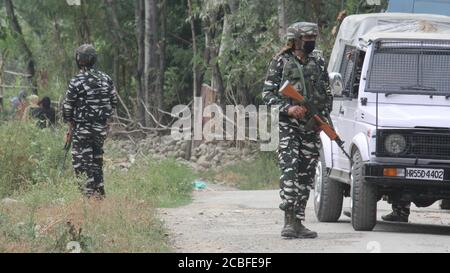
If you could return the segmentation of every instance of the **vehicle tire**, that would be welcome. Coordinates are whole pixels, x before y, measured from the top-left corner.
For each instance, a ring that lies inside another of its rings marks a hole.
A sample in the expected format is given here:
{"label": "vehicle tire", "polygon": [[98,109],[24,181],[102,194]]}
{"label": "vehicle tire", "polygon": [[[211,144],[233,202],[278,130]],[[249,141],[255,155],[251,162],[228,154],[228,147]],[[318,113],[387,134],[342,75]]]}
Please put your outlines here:
{"label": "vehicle tire", "polygon": [[316,169],[316,173],[314,185],[314,201],[315,213],[318,221],[323,222],[337,222],[341,216],[343,205],[344,194],[342,185],[338,182],[331,179],[328,175],[326,168],[325,156],[322,148],[320,154],[320,159],[317,165]]}
{"label": "vehicle tire", "polygon": [[441,201],[440,204],[440,208],[443,210],[450,210],[450,199],[445,199]]}
{"label": "vehicle tire", "polygon": [[351,174],[352,190],[351,188],[352,196],[352,225],[355,231],[372,231],[376,225],[377,215],[377,187],[365,182],[363,171],[363,164],[360,152],[357,150],[353,156],[353,162]]}

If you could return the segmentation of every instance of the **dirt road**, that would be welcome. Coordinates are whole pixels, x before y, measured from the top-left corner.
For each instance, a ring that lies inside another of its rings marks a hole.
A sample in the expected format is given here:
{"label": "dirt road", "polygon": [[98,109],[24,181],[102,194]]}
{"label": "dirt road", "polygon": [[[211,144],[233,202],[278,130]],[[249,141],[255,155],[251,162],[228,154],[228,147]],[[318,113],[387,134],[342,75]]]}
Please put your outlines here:
{"label": "dirt road", "polygon": [[[169,236],[177,252],[210,253],[236,252],[251,253],[330,252],[360,252],[364,253],[375,252],[450,252],[450,211],[439,210],[438,205],[424,209],[412,208],[412,213],[409,224],[393,224],[380,221],[373,232],[357,232],[352,229],[349,218],[342,216],[339,223],[319,223],[314,214],[313,202],[310,200],[307,211],[307,220],[306,225],[319,233],[319,238],[312,240],[285,240],[280,237],[280,232],[283,222],[282,214],[277,208],[279,200],[277,191],[237,191],[210,185],[209,190],[194,193],[194,203],[184,207],[172,209],[161,209],[160,214],[170,232]],[[384,202],[379,202],[379,217],[389,211],[389,205]],[[348,199],[343,207],[348,206]]]}

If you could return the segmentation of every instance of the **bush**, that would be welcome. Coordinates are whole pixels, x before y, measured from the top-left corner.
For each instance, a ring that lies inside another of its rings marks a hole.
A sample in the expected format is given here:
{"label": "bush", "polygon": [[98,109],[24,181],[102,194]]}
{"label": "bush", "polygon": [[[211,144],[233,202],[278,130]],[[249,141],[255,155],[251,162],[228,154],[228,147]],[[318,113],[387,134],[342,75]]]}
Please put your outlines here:
{"label": "bush", "polygon": [[108,174],[106,178],[107,183],[110,182],[109,188],[113,190],[115,194],[122,195],[137,199],[152,201],[156,207],[169,207],[182,204],[190,200],[195,174],[191,169],[176,162],[176,159],[169,159],[158,162],[149,160],[143,160],[136,165],[133,165],[129,171],[125,173],[120,170],[115,170]]}
{"label": "bush", "polygon": [[[61,162],[64,156],[63,145],[63,139],[64,133],[63,129],[46,129],[42,130],[37,128],[34,124],[28,124],[13,122],[6,122],[0,125],[0,197],[4,197],[12,194],[17,191],[25,190],[39,183],[57,183],[62,180],[59,173]],[[70,159],[69,157],[65,165],[70,166]],[[66,172],[65,175],[71,172]]]}
{"label": "bush", "polygon": [[127,172],[114,165],[113,161],[118,156],[117,152],[106,147],[105,162],[105,177],[106,199],[101,202],[83,199],[77,188],[77,180],[72,174],[69,157],[64,177],[59,176],[58,162],[64,154],[62,148],[63,130],[40,130],[31,125],[15,123],[5,123],[0,126],[0,197],[8,196],[18,201],[8,205],[0,204],[0,252],[68,252],[70,242],[77,242],[83,252],[170,252],[171,248],[162,222],[158,220],[156,207],[170,207],[187,203],[191,198],[195,174],[191,169],[171,159],[158,162],[140,157]]}
{"label": "bush", "polygon": [[271,189],[275,189],[279,187],[279,179],[281,174],[279,169],[278,162],[275,153],[263,152],[265,153],[260,153],[256,160],[248,162],[241,162],[225,167],[221,170],[207,173],[205,178],[227,183],[237,187],[242,190],[252,190]]}

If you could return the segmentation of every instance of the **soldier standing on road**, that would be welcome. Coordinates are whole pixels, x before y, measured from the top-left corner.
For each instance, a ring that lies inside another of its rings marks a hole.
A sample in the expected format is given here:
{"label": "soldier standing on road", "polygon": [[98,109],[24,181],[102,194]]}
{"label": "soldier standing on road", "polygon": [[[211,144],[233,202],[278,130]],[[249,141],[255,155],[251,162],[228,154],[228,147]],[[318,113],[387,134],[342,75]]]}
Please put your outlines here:
{"label": "soldier standing on road", "polygon": [[282,174],[280,181],[280,196],[282,200],[279,208],[285,212],[285,223],[281,233],[281,237],[292,238],[317,238],[317,233],[306,228],[302,223],[305,219],[305,211],[310,192],[312,188],[321,145],[319,133],[309,126],[305,107],[292,104],[292,101],[281,96],[278,91],[287,80],[324,114],[331,112],[332,106],[332,96],[330,88],[328,75],[325,69],[325,62],[320,52],[315,50],[316,40],[318,33],[318,25],[313,23],[301,22],[292,25],[287,29],[286,47],[271,61],[263,91],[263,99],[266,105],[280,105],[280,123],[279,127],[280,141],[278,152],[279,156],[279,164]]}
{"label": "soldier standing on road", "polygon": [[117,94],[113,83],[110,77],[106,74],[94,68],[97,58],[97,54],[95,48],[91,45],[83,45],[76,50],[76,61],[80,70],[79,74],[70,81],[68,90],[63,105],[63,120],[70,125],[73,133],[73,146],[72,153],[74,170],[77,176],[83,175],[87,177],[86,183],[80,187],[84,194],[88,197],[104,198],[105,194],[103,175],[103,145],[107,135],[108,127],[108,121],[112,116],[117,104]]}
{"label": "soldier standing on road", "polygon": [[383,216],[382,217],[383,220],[389,222],[395,222],[408,223],[410,214],[411,202],[407,201],[398,200],[394,200],[392,206],[392,211],[390,214]]}

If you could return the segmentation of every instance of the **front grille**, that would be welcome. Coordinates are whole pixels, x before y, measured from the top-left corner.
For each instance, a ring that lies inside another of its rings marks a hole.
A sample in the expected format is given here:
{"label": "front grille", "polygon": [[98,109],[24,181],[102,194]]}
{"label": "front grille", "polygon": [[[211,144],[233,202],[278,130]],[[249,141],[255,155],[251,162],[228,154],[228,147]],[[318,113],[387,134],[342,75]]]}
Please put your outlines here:
{"label": "front grille", "polygon": [[[431,159],[450,160],[450,130],[380,130],[377,137],[377,157],[413,158],[426,159]],[[406,138],[407,148],[404,153],[397,155],[390,154],[386,149],[385,144],[385,140],[387,136],[393,134],[399,134]]]}
{"label": "front grille", "polygon": [[434,95],[447,96],[450,85],[450,65],[450,43],[447,41],[420,41],[406,40],[402,41],[386,40],[377,43],[372,59],[367,79],[367,91],[372,92],[402,94],[411,94]]}

